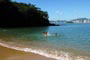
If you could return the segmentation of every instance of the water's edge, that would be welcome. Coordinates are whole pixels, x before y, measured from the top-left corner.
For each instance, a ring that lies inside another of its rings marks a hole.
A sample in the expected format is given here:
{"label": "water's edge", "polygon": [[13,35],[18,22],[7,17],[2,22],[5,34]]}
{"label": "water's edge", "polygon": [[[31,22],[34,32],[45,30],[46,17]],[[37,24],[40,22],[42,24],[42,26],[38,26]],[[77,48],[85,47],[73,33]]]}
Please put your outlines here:
{"label": "water's edge", "polygon": [[70,53],[62,51],[58,52],[59,51],[54,51],[53,49],[52,53],[49,49],[44,50],[46,49],[39,49],[31,48],[21,47],[10,45],[2,41],[0,41],[0,46],[1,46],[12,49],[26,52],[29,52],[41,55],[46,57],[55,59],[60,60],[90,60],[90,58],[85,56],[71,56]]}

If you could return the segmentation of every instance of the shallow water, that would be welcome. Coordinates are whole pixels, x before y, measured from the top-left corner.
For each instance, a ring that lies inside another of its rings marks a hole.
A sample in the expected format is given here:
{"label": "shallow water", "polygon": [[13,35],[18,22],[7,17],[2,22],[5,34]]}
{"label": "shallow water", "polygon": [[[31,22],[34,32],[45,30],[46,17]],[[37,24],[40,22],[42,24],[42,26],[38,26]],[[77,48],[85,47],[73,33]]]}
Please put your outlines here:
{"label": "shallow water", "polygon": [[[63,59],[64,60],[90,60],[89,56],[90,58],[90,24],[65,24],[61,26],[56,26],[42,27],[38,27],[26,28],[22,28],[6,29],[0,29],[0,37],[1,41],[4,41],[0,43],[2,44],[1,45],[13,48],[13,49],[22,50],[28,52],[32,52],[42,55],[49,57],[50,57],[61,60]],[[43,32],[49,32],[49,35],[47,36],[44,35]],[[56,34],[57,32],[57,36]]]}

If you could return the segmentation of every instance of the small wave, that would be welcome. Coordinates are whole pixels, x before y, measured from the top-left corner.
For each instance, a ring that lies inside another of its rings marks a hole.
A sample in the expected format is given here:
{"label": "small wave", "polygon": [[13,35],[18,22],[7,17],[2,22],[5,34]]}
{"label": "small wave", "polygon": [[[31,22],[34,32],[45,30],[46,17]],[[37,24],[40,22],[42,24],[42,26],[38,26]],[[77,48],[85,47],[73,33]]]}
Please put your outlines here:
{"label": "small wave", "polygon": [[2,43],[0,43],[0,45],[5,47],[17,50],[26,52],[30,52],[44,56],[51,58],[53,58],[59,60],[90,60],[90,58],[81,56],[71,56],[69,53],[61,51],[59,52],[55,50],[46,49],[42,49],[38,48],[40,49],[34,48],[26,48],[20,47],[12,46],[8,44]]}

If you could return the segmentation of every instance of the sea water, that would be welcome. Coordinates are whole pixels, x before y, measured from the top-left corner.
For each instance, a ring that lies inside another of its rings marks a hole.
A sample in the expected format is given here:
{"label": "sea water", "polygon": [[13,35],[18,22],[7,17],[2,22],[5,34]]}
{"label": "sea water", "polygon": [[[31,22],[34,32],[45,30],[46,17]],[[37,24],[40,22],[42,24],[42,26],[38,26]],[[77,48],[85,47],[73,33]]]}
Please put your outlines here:
{"label": "sea water", "polygon": [[[30,52],[42,55],[48,57],[60,60],[90,60],[90,24],[64,24],[61,26],[54,26],[42,27],[38,27],[22,28],[1,28],[0,31],[0,45],[10,48],[23,51],[26,52]],[[42,32],[48,32],[48,34],[46,37],[45,34]]]}

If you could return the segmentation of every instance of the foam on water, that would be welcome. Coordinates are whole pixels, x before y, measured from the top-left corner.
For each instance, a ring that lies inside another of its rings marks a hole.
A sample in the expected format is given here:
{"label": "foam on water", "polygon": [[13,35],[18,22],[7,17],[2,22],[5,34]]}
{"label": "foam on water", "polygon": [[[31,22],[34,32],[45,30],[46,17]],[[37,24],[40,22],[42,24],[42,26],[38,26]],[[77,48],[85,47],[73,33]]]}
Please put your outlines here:
{"label": "foam on water", "polygon": [[59,51],[59,52],[55,50],[46,49],[38,48],[40,49],[36,48],[31,48],[19,47],[11,45],[4,43],[3,44],[1,41],[0,46],[2,46],[13,49],[26,52],[30,52],[44,56],[51,58],[53,58],[59,60],[90,60],[90,58],[89,58],[85,56],[71,56],[71,54],[67,52],[61,51]]}

